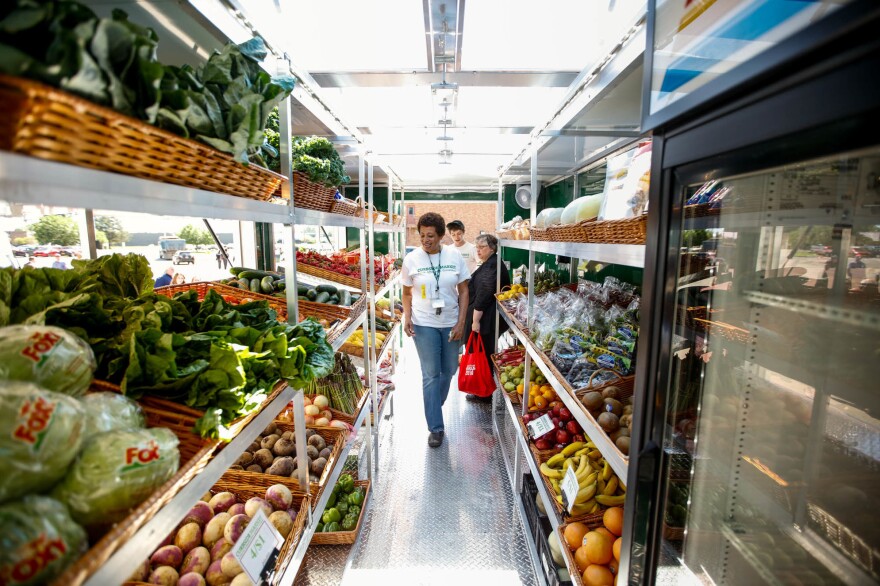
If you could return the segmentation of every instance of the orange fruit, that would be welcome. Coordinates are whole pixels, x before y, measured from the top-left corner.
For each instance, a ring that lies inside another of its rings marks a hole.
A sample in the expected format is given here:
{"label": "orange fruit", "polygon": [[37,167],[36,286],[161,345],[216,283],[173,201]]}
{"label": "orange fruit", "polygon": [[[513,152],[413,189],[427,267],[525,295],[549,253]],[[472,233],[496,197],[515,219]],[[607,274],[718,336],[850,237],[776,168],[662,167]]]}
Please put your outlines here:
{"label": "orange fruit", "polygon": [[534,400],[534,402],[535,406],[539,409],[544,409],[546,408],[548,403],[547,399],[542,396],[536,396]]}
{"label": "orange fruit", "polygon": [[549,392],[545,391],[541,396],[548,401],[552,401],[555,397],[555,393],[553,391],[549,391]]}
{"label": "orange fruit", "polygon": [[612,548],[612,541],[605,535],[596,531],[591,531],[586,534],[582,547],[586,549],[586,556],[592,564],[608,564],[613,559]]}
{"label": "orange fruit", "polygon": [[620,554],[622,543],[622,538],[618,537],[615,541],[612,547],[613,556],[618,562],[620,559]]}
{"label": "orange fruit", "polygon": [[613,535],[609,530],[603,527],[601,527],[594,530],[594,531],[598,532],[604,535],[613,543],[617,536]]}
{"label": "orange fruit", "polygon": [[522,395],[524,391],[524,388],[523,383],[519,383],[516,387],[516,390],[518,394]]}
{"label": "orange fruit", "polygon": [[590,565],[590,561],[586,555],[586,547],[582,546],[575,551],[574,558],[578,570],[583,572]]}
{"label": "orange fruit", "polygon": [[588,532],[588,528],[585,524],[578,522],[573,522],[566,526],[564,533],[564,537],[570,550],[575,550],[581,547],[584,535]]}
{"label": "orange fruit", "polygon": [[582,579],[585,586],[613,586],[615,578],[611,571],[605,566],[593,564],[588,566],[583,573]]}
{"label": "orange fruit", "polygon": [[624,512],[622,507],[612,507],[605,510],[603,517],[603,523],[608,530],[616,536],[621,536],[623,530]]}
{"label": "orange fruit", "polygon": [[612,559],[610,563],[608,565],[609,570],[616,576],[618,573],[619,565],[619,561],[614,559]]}

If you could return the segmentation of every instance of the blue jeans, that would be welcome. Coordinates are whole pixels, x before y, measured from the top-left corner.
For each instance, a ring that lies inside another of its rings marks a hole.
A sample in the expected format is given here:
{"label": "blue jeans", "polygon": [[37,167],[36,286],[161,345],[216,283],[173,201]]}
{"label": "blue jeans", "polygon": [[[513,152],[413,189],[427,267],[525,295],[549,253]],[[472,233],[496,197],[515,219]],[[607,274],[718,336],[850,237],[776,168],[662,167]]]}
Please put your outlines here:
{"label": "blue jeans", "polygon": [[422,326],[413,324],[414,334],[414,342],[418,352],[422,373],[424,410],[429,432],[444,431],[442,408],[448,395],[452,378],[458,369],[460,341],[449,341],[449,336],[452,328],[438,328]]}

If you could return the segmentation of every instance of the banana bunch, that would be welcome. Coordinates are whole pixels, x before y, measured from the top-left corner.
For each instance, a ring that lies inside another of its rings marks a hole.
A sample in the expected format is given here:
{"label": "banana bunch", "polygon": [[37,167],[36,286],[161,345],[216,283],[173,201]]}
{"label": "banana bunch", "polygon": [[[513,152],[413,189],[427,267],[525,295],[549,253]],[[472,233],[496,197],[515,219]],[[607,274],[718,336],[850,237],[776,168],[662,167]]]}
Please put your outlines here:
{"label": "banana bunch", "polygon": [[[346,343],[356,346],[363,347],[363,329],[359,329],[356,331],[347,338]],[[381,347],[385,340],[388,334],[381,332],[376,331],[376,340],[377,346]]]}
{"label": "banana bunch", "polygon": [[626,495],[626,489],[593,442],[573,442],[540,466],[540,470],[555,490],[557,503],[563,504],[561,483],[569,467],[574,468],[579,487],[574,506],[569,514],[573,517],[599,512],[607,507],[623,506]]}

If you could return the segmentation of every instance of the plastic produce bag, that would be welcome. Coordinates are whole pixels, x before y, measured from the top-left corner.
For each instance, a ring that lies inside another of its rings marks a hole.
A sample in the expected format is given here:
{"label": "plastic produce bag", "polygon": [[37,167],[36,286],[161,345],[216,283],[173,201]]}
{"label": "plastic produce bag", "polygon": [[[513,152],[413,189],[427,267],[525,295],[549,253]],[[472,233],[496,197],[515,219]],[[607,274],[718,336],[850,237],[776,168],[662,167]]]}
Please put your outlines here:
{"label": "plastic produce bag", "polygon": [[[609,162],[606,183],[606,194],[598,218],[600,220],[614,220],[634,217],[643,213],[647,204],[649,186],[652,143],[650,141],[641,144],[638,148],[613,159]],[[626,165],[625,169],[619,169],[620,165]],[[631,155],[631,160],[626,156]]]}
{"label": "plastic produce bag", "polygon": [[6,383],[0,390],[0,448],[0,459],[4,464],[4,472],[0,478],[0,502],[48,490],[64,476],[82,444],[85,425],[85,413],[79,401],[63,394],[50,392],[32,383],[14,381]]}
{"label": "plastic produce bag", "polygon": [[127,431],[145,428],[145,417],[139,405],[134,401],[120,394],[110,392],[88,393],[82,400],[87,416],[85,436],[90,437],[98,433],[113,431]]}
{"label": "plastic produce bag", "polygon": [[121,520],[135,507],[148,498],[155,490],[176,473],[179,464],[178,439],[170,430],[163,428],[152,428],[135,431],[113,431],[94,435],[85,441],[80,456],[51,495],[68,505],[74,519],[86,526],[117,522]]}
{"label": "plastic produce bag", "polygon": [[91,347],[79,337],[63,329],[51,326],[32,326],[16,325],[0,329],[0,380],[12,380],[34,382],[48,390],[78,397],[83,395],[91,383],[96,365],[96,361]]}
{"label": "plastic produce bag", "polygon": [[6,585],[31,586],[48,583],[63,572],[69,565],[80,557],[87,550],[87,538],[85,530],[74,522],[65,506],[56,500],[43,496],[28,496],[0,506],[0,584]]}

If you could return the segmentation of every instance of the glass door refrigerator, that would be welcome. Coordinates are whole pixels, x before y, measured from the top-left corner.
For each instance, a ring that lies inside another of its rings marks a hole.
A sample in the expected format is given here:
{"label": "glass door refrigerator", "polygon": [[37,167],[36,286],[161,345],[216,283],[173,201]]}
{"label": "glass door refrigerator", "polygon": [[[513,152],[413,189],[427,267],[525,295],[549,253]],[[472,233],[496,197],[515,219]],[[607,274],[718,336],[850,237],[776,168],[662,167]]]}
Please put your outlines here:
{"label": "glass door refrigerator", "polygon": [[[650,6],[645,102],[645,126],[655,130],[644,299],[640,355],[636,406],[641,424],[634,431],[626,516],[630,534],[621,568],[631,584],[783,585],[876,584],[880,579],[880,163],[880,56],[878,2],[806,2],[786,1],[698,2],[660,0]],[[730,57],[734,37],[750,35],[761,46]],[[703,13],[688,12],[696,3],[705,7]]]}

